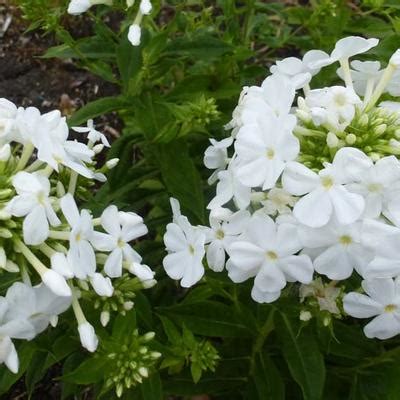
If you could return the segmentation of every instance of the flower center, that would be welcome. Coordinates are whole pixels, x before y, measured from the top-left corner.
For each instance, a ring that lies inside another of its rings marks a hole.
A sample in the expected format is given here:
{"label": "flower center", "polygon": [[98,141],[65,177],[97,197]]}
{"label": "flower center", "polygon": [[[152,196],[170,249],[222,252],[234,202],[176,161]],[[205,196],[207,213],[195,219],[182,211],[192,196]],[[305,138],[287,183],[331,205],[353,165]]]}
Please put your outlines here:
{"label": "flower center", "polygon": [[123,248],[125,245],[125,241],[121,240],[123,239],[118,239],[118,240],[117,244],[119,248]]}
{"label": "flower center", "polygon": [[266,254],[266,258],[270,261],[276,261],[278,259],[278,255],[274,252],[272,251],[268,251]]}
{"label": "flower center", "polygon": [[78,232],[75,236],[75,238],[76,242],[77,242],[81,241],[82,237],[81,232]]}
{"label": "flower center", "polygon": [[40,191],[37,195],[37,199],[39,203],[39,204],[44,205],[45,205],[45,197],[46,197],[43,191]]}
{"label": "flower center", "polygon": [[324,188],[328,190],[332,187],[334,183],[332,178],[328,176],[325,176],[321,178],[321,183]]}
{"label": "flower center", "polygon": [[378,183],[372,183],[367,186],[369,192],[380,192],[382,188],[382,185]]}
{"label": "flower center", "polygon": [[342,93],[339,93],[334,96],[334,100],[335,104],[339,106],[343,106],[346,105],[347,102],[346,95]]}
{"label": "flower center", "polygon": [[221,229],[219,229],[217,230],[215,235],[217,239],[222,240],[224,238],[225,234],[223,230]]}
{"label": "flower center", "polygon": [[385,306],[384,311],[389,313],[393,312],[397,309],[397,305],[393,304],[389,304]]}
{"label": "flower center", "polygon": [[345,246],[350,245],[352,242],[352,238],[348,235],[344,235],[340,237],[339,240],[340,243]]}
{"label": "flower center", "polygon": [[274,158],[275,154],[275,153],[274,149],[270,148],[267,148],[266,151],[266,157],[270,160],[272,160]]}
{"label": "flower center", "polygon": [[193,255],[195,254],[195,250],[193,246],[194,245],[190,245],[188,246],[189,250],[189,252],[192,256]]}

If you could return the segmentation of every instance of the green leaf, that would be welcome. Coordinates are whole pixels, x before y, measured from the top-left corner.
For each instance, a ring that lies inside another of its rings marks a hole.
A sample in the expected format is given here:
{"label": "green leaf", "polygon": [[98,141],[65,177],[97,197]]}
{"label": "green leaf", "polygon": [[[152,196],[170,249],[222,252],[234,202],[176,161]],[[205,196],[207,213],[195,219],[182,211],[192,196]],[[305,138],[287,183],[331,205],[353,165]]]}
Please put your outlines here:
{"label": "green leaf", "polygon": [[204,223],[205,218],[204,213],[204,200],[202,182],[201,178],[190,156],[186,142],[181,140],[162,145],[158,145],[155,151],[165,185],[170,195],[178,199],[185,215],[192,216],[193,220],[192,223]]}
{"label": "green leaf", "polygon": [[69,373],[63,375],[62,380],[72,383],[86,385],[91,384],[102,381],[104,379],[107,367],[109,361],[104,357],[100,357],[94,356],[84,361],[73,371]]}
{"label": "green leaf", "polygon": [[207,336],[216,337],[252,337],[254,333],[243,320],[241,316],[231,307],[214,301],[203,301],[198,303],[184,304],[160,308],[158,310],[160,314],[166,315],[172,320],[181,325],[183,324],[194,333]]}
{"label": "green leaf", "polygon": [[299,334],[299,325],[298,321],[291,321],[288,315],[279,312],[275,320],[277,335],[282,344],[281,348],[293,379],[298,383],[302,390],[303,394],[305,400],[321,400],[323,391],[325,379],[325,367],[323,358],[316,341],[314,332],[303,329]]}
{"label": "green leaf", "polygon": [[100,115],[101,115],[126,108],[129,105],[126,100],[122,97],[115,97],[111,96],[102,98],[89,103],[74,113],[68,121],[69,126],[78,126],[84,123],[89,119],[92,119]]}
{"label": "green leaf", "polygon": [[161,381],[160,377],[158,373],[153,373],[149,378],[144,380],[140,387],[141,392],[143,400],[162,400],[164,399]]}
{"label": "green leaf", "polygon": [[248,397],[249,399],[255,400],[254,396],[256,393],[259,400],[285,400],[285,389],[283,381],[279,371],[278,370],[273,361],[267,353],[260,353],[256,355],[254,369],[249,386],[250,395]]}

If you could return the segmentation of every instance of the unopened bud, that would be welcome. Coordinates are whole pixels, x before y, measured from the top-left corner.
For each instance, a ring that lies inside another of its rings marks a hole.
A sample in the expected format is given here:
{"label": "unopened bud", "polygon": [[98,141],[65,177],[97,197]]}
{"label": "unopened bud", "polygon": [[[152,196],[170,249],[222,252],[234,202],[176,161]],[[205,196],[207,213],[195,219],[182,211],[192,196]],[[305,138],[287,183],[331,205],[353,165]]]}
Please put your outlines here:
{"label": "unopened bud", "polygon": [[309,123],[311,121],[311,117],[310,117],[309,113],[301,109],[297,109],[296,112],[296,116],[302,121],[306,123]]}
{"label": "unopened bud", "polygon": [[58,322],[58,315],[54,315],[50,317],[49,321],[52,327],[55,328],[57,326]]}
{"label": "unopened bud", "polygon": [[331,322],[331,317],[330,315],[326,315],[325,317],[324,315],[323,322],[322,320],[324,326],[327,327]]}
{"label": "unopened bud", "polygon": [[312,314],[308,311],[302,310],[300,313],[299,317],[301,321],[307,322],[308,321],[312,318]]}
{"label": "unopened bud", "polygon": [[124,302],[123,306],[124,310],[128,311],[132,309],[134,305],[134,302],[130,301],[125,301],[127,302]]}
{"label": "unopened bud", "polygon": [[392,139],[389,140],[389,145],[394,148],[397,149],[399,149],[400,147],[400,142],[397,140],[392,138]]}
{"label": "unopened bud", "polygon": [[363,126],[367,126],[369,122],[369,118],[367,114],[363,114],[359,120],[360,125]]}
{"label": "unopened bud", "polygon": [[119,158],[114,158],[112,159],[107,161],[106,164],[107,168],[111,170],[112,169],[117,166],[118,162],[119,162]]}
{"label": "unopened bud", "polygon": [[346,134],[345,140],[347,144],[352,145],[356,142],[357,136],[351,133],[347,135]]}
{"label": "unopened bud", "polygon": [[386,131],[387,127],[387,125],[385,124],[381,124],[379,125],[374,129],[374,133],[377,135],[381,135]]}
{"label": "unopened bud", "polygon": [[330,148],[337,148],[339,143],[339,140],[336,135],[332,132],[328,132],[326,139],[327,146]]}
{"label": "unopened bud", "polygon": [[133,6],[135,2],[135,0],[126,0],[127,9],[128,8],[129,8]]}
{"label": "unopened bud", "polygon": [[102,143],[98,143],[100,144],[95,145],[92,149],[95,154],[99,154],[104,148],[104,145]]}
{"label": "unopened bud", "polygon": [[141,376],[147,378],[148,376],[148,369],[144,367],[140,367],[138,371]]}
{"label": "unopened bud", "polygon": [[107,311],[102,311],[100,317],[100,321],[103,327],[107,326],[110,320],[110,313]]}
{"label": "unopened bud", "polygon": [[377,153],[373,152],[369,154],[369,158],[370,157],[372,161],[376,162],[380,160],[381,156]]}
{"label": "unopened bud", "polygon": [[72,294],[71,290],[63,276],[53,270],[47,269],[41,276],[43,283],[54,293],[59,296],[66,297],[70,297]]}
{"label": "unopened bud", "polygon": [[155,332],[149,332],[144,335],[143,336],[142,338],[144,342],[148,342],[152,340],[155,336]]}
{"label": "unopened bud", "polygon": [[88,350],[88,351],[93,352],[97,349],[98,343],[98,339],[95,333],[95,331],[93,327],[89,322],[85,321],[84,323],[79,324],[78,329],[82,346]]}
{"label": "unopened bud", "polygon": [[66,191],[64,186],[61,181],[58,181],[56,187],[57,195],[60,199],[61,198],[66,194]]}

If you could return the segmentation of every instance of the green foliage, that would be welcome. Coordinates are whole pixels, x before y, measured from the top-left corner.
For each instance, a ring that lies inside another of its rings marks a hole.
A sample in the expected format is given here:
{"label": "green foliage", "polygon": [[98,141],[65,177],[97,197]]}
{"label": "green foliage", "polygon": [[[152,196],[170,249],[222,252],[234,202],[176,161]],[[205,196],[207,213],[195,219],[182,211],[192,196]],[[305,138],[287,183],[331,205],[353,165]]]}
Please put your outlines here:
{"label": "green foliage", "polygon": [[[400,35],[400,7],[397,0],[364,0],[360,2],[341,0],[312,0],[305,5],[297,1],[215,0],[157,1],[152,16],[143,21],[145,28],[140,47],[133,48],[127,39],[127,23],[122,23],[119,32],[103,18],[106,8],[97,6],[91,13],[90,36],[76,38],[68,31],[69,23],[82,23],[82,17],[68,18],[68,24],[60,17],[68,1],[18,0],[24,16],[31,21],[31,27],[53,32],[60,44],[47,50],[43,57],[68,59],[115,85],[115,96],[98,99],[77,111],[69,120],[70,127],[82,124],[88,119],[112,112],[117,113],[124,125],[121,137],[114,141],[107,157],[121,160],[110,173],[108,182],[87,202],[94,213],[111,202],[126,210],[143,210],[150,230],[148,238],[139,244],[145,262],[157,270],[158,285],[145,293],[134,291],[134,310],[126,317],[118,316],[107,328],[95,327],[104,345],[97,356],[85,355],[69,333],[69,325],[47,332],[40,341],[26,343],[18,348],[21,364],[19,375],[13,375],[4,369],[0,381],[0,393],[5,394],[24,373],[28,393],[34,396],[35,387],[55,364],[62,364],[61,379],[64,399],[81,398],[81,386],[90,386],[95,398],[115,398],[114,391],[126,399],[160,400],[173,396],[188,396],[207,394],[214,399],[278,400],[282,399],[331,400],[343,399],[364,400],[399,398],[400,353],[398,339],[381,343],[364,338],[359,326],[337,321],[326,327],[314,320],[300,325],[299,311],[289,299],[297,294],[296,287],[289,287],[284,297],[272,306],[258,305],[251,300],[249,286],[232,284],[228,279],[212,273],[193,289],[185,291],[166,278],[161,266],[163,252],[161,239],[171,215],[168,198],[176,196],[192,223],[206,223],[205,206],[210,198],[206,181],[209,173],[202,165],[202,156],[210,137],[224,138],[224,125],[229,121],[242,86],[261,82],[267,74],[267,68],[275,59],[303,53],[312,48],[330,49],[339,38],[352,34],[379,37],[383,42],[372,56],[386,58],[398,46]],[[150,331],[157,333],[147,352],[164,354],[159,363],[154,359],[148,366],[150,376],[135,386],[123,370],[112,383],[106,379],[122,367],[117,361],[129,350],[129,362],[136,362],[137,348],[144,333]],[[334,71],[329,68],[320,75],[327,82],[335,79]],[[124,19],[124,1],[116,2],[118,19]],[[99,316],[93,303],[93,315]]]}

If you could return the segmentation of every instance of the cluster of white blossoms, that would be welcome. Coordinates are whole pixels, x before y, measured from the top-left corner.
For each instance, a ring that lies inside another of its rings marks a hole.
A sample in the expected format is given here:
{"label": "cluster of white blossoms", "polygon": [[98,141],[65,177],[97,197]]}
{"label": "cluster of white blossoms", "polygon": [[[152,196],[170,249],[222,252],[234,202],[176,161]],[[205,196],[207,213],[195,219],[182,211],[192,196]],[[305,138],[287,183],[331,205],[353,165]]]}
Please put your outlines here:
{"label": "cluster of white blossoms", "polygon": [[[203,277],[205,264],[213,271],[226,271],[233,283],[253,279],[252,298],[259,303],[269,303],[278,299],[289,282],[299,282],[301,299],[313,297],[321,310],[334,314],[346,313],[357,318],[376,317],[364,327],[366,336],[384,339],[400,334],[400,160],[400,104],[392,97],[400,95],[400,50],[396,51],[382,70],[379,61],[348,60],[354,56],[365,53],[378,44],[378,40],[359,37],[348,37],[338,41],[331,55],[317,49],[307,52],[302,59],[291,57],[278,62],[270,68],[271,74],[259,86],[245,87],[227,129],[231,129],[231,136],[220,141],[212,140],[204,158],[205,167],[215,170],[208,183],[216,183],[216,196],[208,203],[210,227],[192,226],[186,217],[181,215],[177,202],[173,200],[174,222],[168,225],[164,239],[168,254],[164,260],[164,268],[172,279],[181,279],[182,287],[190,287]],[[313,88],[310,83],[320,68],[339,62],[338,77],[345,83],[323,88]],[[356,276],[362,284],[356,292],[343,293],[345,287],[354,287],[347,280]],[[312,314],[305,312],[300,318],[307,320]]]}
{"label": "cluster of white blossoms", "polygon": [[[4,297],[0,297],[0,363],[4,362],[13,373],[18,371],[18,357],[11,339],[32,339],[50,324],[57,325],[57,316],[72,306],[76,317],[81,343],[88,351],[95,351],[98,341],[93,327],[86,319],[80,303],[80,298],[97,296],[105,301],[115,298],[113,283],[132,274],[139,288],[151,287],[155,283],[153,270],[141,263],[142,259],[129,243],[146,234],[147,230],[142,218],[135,213],[119,211],[114,205],[108,206],[98,219],[93,217],[88,209],[79,210],[76,200],[85,197],[95,180],[102,182],[106,180],[104,173],[117,164],[118,159],[111,160],[98,170],[94,156],[110,145],[105,136],[94,128],[93,121],[89,121],[86,127],[71,128],[78,134],[87,134],[88,144],[68,139],[69,129],[64,117],[57,110],[42,115],[37,108],[17,108],[11,101],[0,99],[0,278],[5,277],[7,282],[15,282],[8,289]],[[109,311],[102,311],[101,321],[104,326],[110,318]],[[132,301],[121,302],[125,310],[133,307]]]}
{"label": "cluster of white blossoms", "polygon": [[[135,17],[132,23],[129,28],[128,37],[129,40],[133,46],[139,46],[141,41],[141,24],[143,16],[151,14],[152,8],[152,4],[150,0],[140,0],[140,4]],[[71,0],[68,7],[68,13],[74,15],[78,15],[83,13],[89,10],[92,6],[102,4],[112,6],[114,0]],[[134,6],[135,0],[126,0],[126,5],[128,9]]]}

